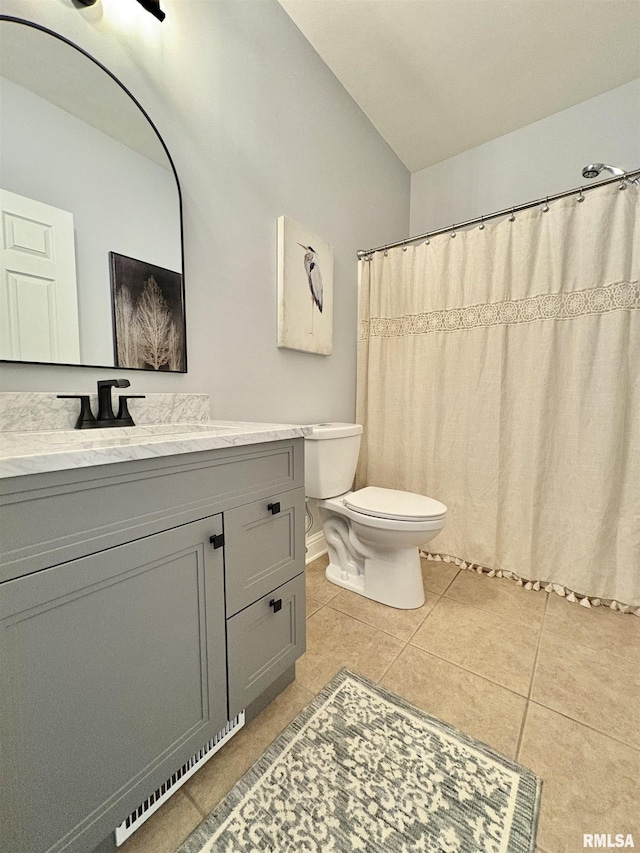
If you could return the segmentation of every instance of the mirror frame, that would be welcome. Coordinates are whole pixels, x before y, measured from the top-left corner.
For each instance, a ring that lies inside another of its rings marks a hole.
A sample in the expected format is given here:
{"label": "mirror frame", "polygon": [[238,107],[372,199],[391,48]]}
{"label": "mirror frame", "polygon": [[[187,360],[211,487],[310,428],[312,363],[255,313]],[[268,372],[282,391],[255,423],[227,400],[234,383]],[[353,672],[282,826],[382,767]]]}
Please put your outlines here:
{"label": "mirror frame", "polygon": [[[133,370],[145,373],[161,373],[165,375],[188,373],[188,357],[186,323],[186,310],[184,260],[184,241],[182,192],[176,169],[170,153],[159,131],[147,112],[130,90],[102,63],[84,49],[66,37],[38,23],[12,15],[0,14],[0,22],[4,21],[24,25],[40,31],[54,37],[80,53],[104,71],[129,97],[141,112],[156,135],[167,157],[176,182],[178,201],[180,226],[181,276],[181,292],[184,316],[185,353],[184,358],[184,368],[179,371],[150,371],[144,368],[121,367],[117,370]],[[112,365],[105,365],[83,364],[60,362],[47,362],[0,359],[0,363],[13,364],[28,364],[32,365],[107,369],[117,369]]]}

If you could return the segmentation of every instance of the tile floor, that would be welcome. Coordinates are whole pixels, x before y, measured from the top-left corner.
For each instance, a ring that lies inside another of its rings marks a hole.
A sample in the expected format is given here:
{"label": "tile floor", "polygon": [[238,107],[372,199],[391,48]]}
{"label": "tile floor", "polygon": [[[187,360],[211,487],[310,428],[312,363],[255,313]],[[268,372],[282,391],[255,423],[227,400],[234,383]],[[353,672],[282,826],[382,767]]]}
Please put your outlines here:
{"label": "tile floor", "polygon": [[640,619],[600,608],[588,610],[552,594],[528,591],[505,579],[490,579],[445,563],[422,561],[427,602],[417,611],[396,611],[334,586],[324,578],[326,556],[307,566],[307,653],[298,661],[296,680],[191,779],[120,850],[124,853],[172,853],[253,763],[277,735],[343,665],[357,671],[534,770],[544,781],[538,843],[540,853],[576,853],[583,850],[583,833],[632,833],[636,847],[640,847]]}

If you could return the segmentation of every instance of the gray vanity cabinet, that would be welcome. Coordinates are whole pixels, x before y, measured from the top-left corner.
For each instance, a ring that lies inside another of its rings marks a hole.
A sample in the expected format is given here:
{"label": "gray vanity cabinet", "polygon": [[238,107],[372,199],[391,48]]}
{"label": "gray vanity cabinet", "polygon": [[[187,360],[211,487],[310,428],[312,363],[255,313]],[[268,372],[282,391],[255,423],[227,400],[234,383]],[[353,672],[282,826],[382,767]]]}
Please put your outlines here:
{"label": "gray vanity cabinet", "polygon": [[302,438],[160,458],[12,478],[0,482],[4,530],[0,547],[0,767],[0,850],[16,853],[87,853],[109,835],[134,809],[224,727],[227,720],[271,688],[304,650],[304,507]]}

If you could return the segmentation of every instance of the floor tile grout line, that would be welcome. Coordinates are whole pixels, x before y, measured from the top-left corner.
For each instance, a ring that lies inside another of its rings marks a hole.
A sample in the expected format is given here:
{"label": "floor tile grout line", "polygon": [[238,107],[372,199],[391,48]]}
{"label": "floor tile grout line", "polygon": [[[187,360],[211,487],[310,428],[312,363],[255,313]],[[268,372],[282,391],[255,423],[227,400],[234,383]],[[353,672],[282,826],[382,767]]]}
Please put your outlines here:
{"label": "floor tile grout line", "polygon": [[325,604],[320,604],[320,607],[319,607],[311,613],[306,616],[306,620],[308,621],[308,619],[309,619],[326,606]]}
{"label": "floor tile grout line", "polygon": [[532,703],[530,699],[527,699],[525,703],[524,713],[522,718],[514,753],[514,759],[516,762],[520,762],[520,756],[524,732],[525,727],[530,707]]}
{"label": "floor tile grout line", "polygon": [[393,659],[389,664],[376,682],[376,683],[380,684],[382,680],[386,675],[390,669],[408,645],[408,642],[405,642],[404,644]]}
{"label": "floor tile grout line", "polygon": [[434,594],[440,594],[438,595],[443,596],[453,583],[455,580],[459,575],[462,570],[459,567],[457,570],[442,592]]}
{"label": "floor tile grout line", "polygon": [[529,629],[533,632],[542,630],[543,620],[541,619],[539,624],[528,622],[505,615],[495,610],[491,610],[479,607],[471,603],[450,597],[443,594],[439,598],[444,598],[448,602],[468,608],[475,611],[495,617],[498,621],[509,623],[514,623],[520,627]]}
{"label": "floor tile grout line", "polygon": [[[496,610],[481,606],[481,605],[460,599],[444,593],[443,592],[442,597],[446,597],[448,601],[453,601],[460,604],[500,617],[512,622],[516,622],[521,625],[532,627],[531,622],[502,613]],[[544,590],[536,591],[537,592],[545,592]],[[542,625],[542,619],[540,622],[540,628]],[[548,596],[550,594],[544,593]]]}
{"label": "floor tile grout line", "polygon": [[[321,606],[317,609],[320,609],[329,605],[331,603],[328,601],[326,602],[319,602]],[[320,600],[316,598],[315,600],[318,601]],[[312,615],[314,615],[313,613]]]}
{"label": "floor tile grout line", "polygon": [[557,633],[550,628],[544,628],[546,633],[563,642],[564,643],[568,643],[588,649],[598,654],[610,655],[620,660],[637,662],[637,658],[628,657],[619,653],[612,651],[607,648],[597,648],[577,640],[568,638]]}
{"label": "floor tile grout line", "polygon": [[597,734],[610,739],[623,746],[636,752],[640,753],[640,744],[631,744],[617,736],[596,727],[584,721],[571,716],[568,714],[538,700],[529,699],[528,704],[536,705],[554,713],[568,720],[584,727]]}
{"label": "floor tile grout line", "polygon": [[516,696],[527,701],[527,697],[523,694],[492,679],[478,673],[458,663],[452,661],[435,652],[421,648],[410,641],[407,641],[406,645],[424,653],[432,656],[450,665],[458,668],[493,685],[505,690]]}
{"label": "floor tile grout line", "polygon": [[[437,600],[429,610],[425,616],[406,641],[407,644],[409,644],[431,615],[442,598],[442,595],[438,595]],[[435,595],[435,592],[430,594]]]}
{"label": "floor tile grout line", "polygon": [[539,631],[537,644],[529,682],[529,687],[526,699],[527,699],[525,710],[521,723],[515,755],[517,761],[520,754],[528,712],[532,694],[534,681],[544,632],[544,627],[548,608],[549,596],[547,592],[547,598],[545,602],[541,621]]}
{"label": "floor tile grout line", "polygon": [[[469,570],[458,569],[456,574],[449,583],[446,588],[440,595],[446,597],[450,600],[453,600],[484,611],[484,612],[497,613],[497,611],[491,610],[474,603],[474,604],[471,603],[447,594],[454,581],[462,572],[469,573]],[[548,592],[542,587],[538,590],[527,590],[527,592],[532,591],[546,593],[548,602],[552,595],[556,595],[556,593]],[[605,611],[609,609],[605,604],[598,607],[592,605],[590,609]],[[524,624],[530,624],[528,623],[524,623],[522,620],[512,616],[505,616],[505,618],[520,622]],[[566,603],[580,607],[579,603],[566,601]],[[623,613],[619,613],[618,616],[625,616],[632,615],[634,614]],[[585,645],[584,643],[580,643],[577,641],[571,640],[571,642],[575,642],[580,645]],[[476,574],[475,570],[471,570],[470,574]],[[553,632],[549,632],[554,634],[554,636],[560,636]],[[547,606],[545,602],[545,614],[546,612]],[[566,598],[563,596],[558,596],[558,598]],[[611,654],[617,654],[614,652],[608,652]],[[567,640],[563,637],[560,637],[560,639]],[[523,583],[521,589],[525,588]],[[585,646],[588,648],[594,648],[590,646]],[[600,651],[600,649],[593,649],[596,651]],[[511,580],[508,578],[503,578],[506,580]],[[622,655],[618,655],[619,657],[623,657]],[[482,574],[485,575],[484,571]],[[541,622],[542,627],[543,622]]]}
{"label": "floor tile grout line", "polygon": [[538,640],[530,681],[529,689],[527,698],[530,700],[532,695],[535,676],[540,655],[540,651],[545,631],[544,629],[548,607],[549,599],[549,594],[547,594],[547,598],[544,607],[539,631]]}
{"label": "floor tile grout line", "polygon": [[[341,610],[336,607],[332,607],[329,601],[325,606],[329,607],[335,612],[353,619],[366,626],[374,630],[379,631],[387,636],[391,637],[405,644],[407,644],[416,632],[412,632],[410,639],[406,639],[390,632],[381,627],[377,626],[365,621],[361,618],[350,613],[347,613]],[[432,611],[429,611],[416,630],[417,631]]]}
{"label": "floor tile grout line", "polygon": [[306,615],[306,619],[305,621],[307,622],[315,616],[322,608],[322,607],[310,614]]}

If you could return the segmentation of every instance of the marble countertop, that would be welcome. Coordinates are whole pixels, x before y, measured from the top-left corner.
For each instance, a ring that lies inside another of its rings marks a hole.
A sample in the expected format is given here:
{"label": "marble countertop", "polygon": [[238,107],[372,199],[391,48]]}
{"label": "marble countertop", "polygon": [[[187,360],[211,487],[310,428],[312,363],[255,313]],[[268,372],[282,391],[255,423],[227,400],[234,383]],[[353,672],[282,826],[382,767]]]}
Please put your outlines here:
{"label": "marble countertop", "polygon": [[226,421],[192,423],[174,423],[87,430],[59,430],[32,432],[0,432],[0,478],[4,478],[115,463],[301,437],[310,434],[311,428],[299,425]]}

